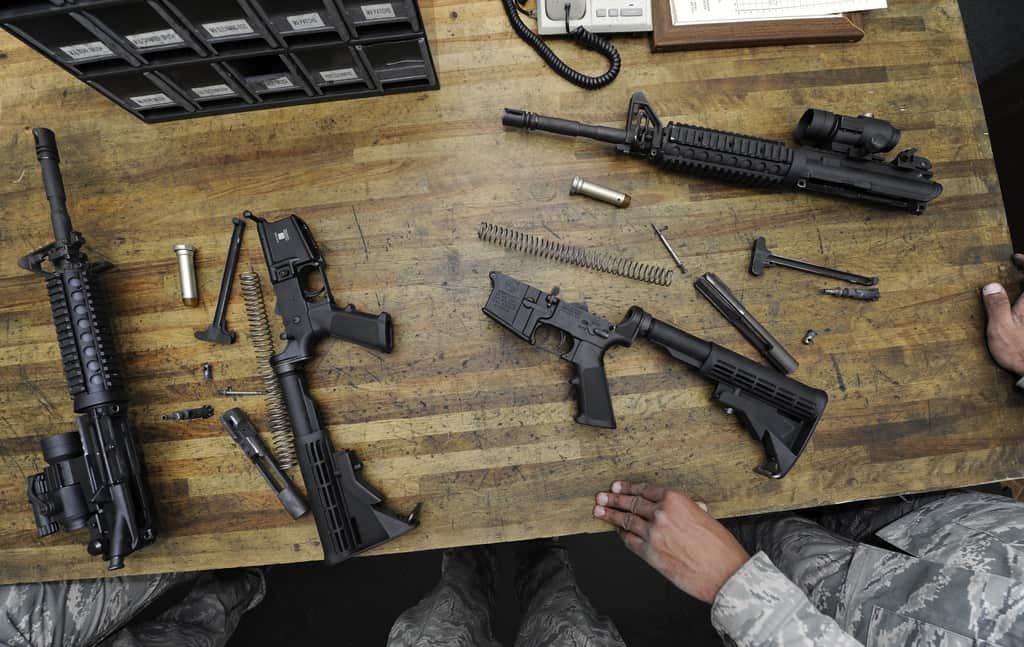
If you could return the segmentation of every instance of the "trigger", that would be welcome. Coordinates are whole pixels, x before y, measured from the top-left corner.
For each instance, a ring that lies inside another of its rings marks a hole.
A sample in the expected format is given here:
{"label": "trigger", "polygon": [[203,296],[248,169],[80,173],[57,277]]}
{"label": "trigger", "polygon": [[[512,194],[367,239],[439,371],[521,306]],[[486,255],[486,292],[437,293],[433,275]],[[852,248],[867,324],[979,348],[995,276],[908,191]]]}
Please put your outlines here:
{"label": "trigger", "polygon": [[568,336],[565,331],[559,330],[560,337],[557,349],[560,354],[565,358],[568,359],[565,355],[567,355],[572,350],[572,346],[567,346]]}

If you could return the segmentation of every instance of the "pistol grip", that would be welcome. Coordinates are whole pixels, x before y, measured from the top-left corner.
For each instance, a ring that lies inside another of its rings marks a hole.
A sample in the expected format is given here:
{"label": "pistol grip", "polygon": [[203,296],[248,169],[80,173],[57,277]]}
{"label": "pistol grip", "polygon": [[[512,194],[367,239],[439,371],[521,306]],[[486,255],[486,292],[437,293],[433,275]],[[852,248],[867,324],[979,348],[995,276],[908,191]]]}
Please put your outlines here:
{"label": "pistol grip", "polygon": [[577,423],[604,428],[614,429],[616,426],[609,388],[603,363],[603,350],[595,346],[577,341],[567,357],[574,364],[576,375],[570,383],[575,387],[578,411],[575,419]]}
{"label": "pistol grip", "polygon": [[343,308],[332,307],[329,328],[329,334],[333,337],[354,343],[372,349],[389,353],[393,350],[393,329],[391,317],[387,312],[374,315],[357,311],[351,304]]}

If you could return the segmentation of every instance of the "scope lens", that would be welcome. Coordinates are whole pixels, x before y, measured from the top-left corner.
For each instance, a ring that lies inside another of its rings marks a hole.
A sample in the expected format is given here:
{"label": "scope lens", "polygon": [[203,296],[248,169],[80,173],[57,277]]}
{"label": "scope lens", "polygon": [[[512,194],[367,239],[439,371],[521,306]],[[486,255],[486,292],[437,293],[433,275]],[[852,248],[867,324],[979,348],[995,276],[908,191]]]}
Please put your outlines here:
{"label": "scope lens", "polygon": [[827,111],[814,109],[810,109],[805,112],[798,125],[794,137],[799,141],[828,142],[833,138],[838,126],[838,119],[836,115]]}
{"label": "scope lens", "polygon": [[44,458],[48,464],[55,464],[65,460],[75,458],[82,455],[83,451],[80,439],[77,432],[68,432],[48,437],[42,439],[41,444]]}

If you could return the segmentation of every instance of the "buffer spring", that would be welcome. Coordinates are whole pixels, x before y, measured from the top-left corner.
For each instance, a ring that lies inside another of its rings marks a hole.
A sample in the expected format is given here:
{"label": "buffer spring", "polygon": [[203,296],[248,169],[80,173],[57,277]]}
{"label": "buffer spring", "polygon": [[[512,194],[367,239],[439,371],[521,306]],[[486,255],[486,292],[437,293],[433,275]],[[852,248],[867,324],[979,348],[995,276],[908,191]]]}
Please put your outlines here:
{"label": "buffer spring", "polygon": [[502,226],[482,222],[478,230],[478,236],[482,240],[503,246],[507,248],[537,256],[649,283],[664,286],[671,285],[673,270],[636,261],[607,252],[590,250],[583,248],[549,240]]}
{"label": "buffer spring", "polygon": [[256,272],[245,272],[240,275],[241,290],[244,300],[251,342],[255,351],[258,370],[265,386],[269,424],[271,432],[273,452],[281,470],[287,470],[296,464],[296,456],[289,415],[284,404],[279,382],[271,364],[271,358],[274,354],[274,344],[271,328],[266,312],[260,278]]}

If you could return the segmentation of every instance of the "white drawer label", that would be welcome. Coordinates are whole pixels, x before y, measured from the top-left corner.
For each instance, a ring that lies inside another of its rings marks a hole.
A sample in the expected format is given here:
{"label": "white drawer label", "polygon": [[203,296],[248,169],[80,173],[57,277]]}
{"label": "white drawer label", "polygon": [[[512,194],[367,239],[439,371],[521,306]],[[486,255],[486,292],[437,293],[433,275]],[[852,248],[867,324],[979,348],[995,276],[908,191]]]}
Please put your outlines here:
{"label": "white drawer label", "polygon": [[366,20],[373,20],[395,18],[396,14],[391,3],[382,3],[380,4],[373,4],[361,5],[362,12]]}
{"label": "white drawer label", "polygon": [[282,76],[258,81],[257,83],[266,89],[271,90],[282,89],[294,87],[294,84],[290,78]]}
{"label": "white drawer label", "polygon": [[171,29],[165,29],[163,30],[153,31],[126,35],[126,37],[136,48],[141,49],[166,45],[183,43],[183,40],[178,33]]}
{"label": "white drawer label", "polygon": [[146,108],[174,104],[174,101],[164,93],[156,93],[151,94],[129,97],[130,100],[140,107]]}
{"label": "white drawer label", "polygon": [[330,82],[336,82],[348,80],[354,80],[360,78],[353,68],[341,68],[343,69],[324,70],[319,73],[320,77],[325,81]]}
{"label": "white drawer label", "polygon": [[197,96],[203,98],[217,97],[231,95],[235,94],[234,90],[226,84],[216,84],[214,85],[194,87],[190,88],[193,93]]}
{"label": "white drawer label", "polygon": [[286,19],[293,30],[298,31],[321,28],[326,26],[319,13],[313,12],[309,13],[287,16]]}
{"label": "white drawer label", "polygon": [[207,23],[201,24],[210,36],[215,38],[249,34],[255,33],[250,24],[245,19],[231,20]]}
{"label": "white drawer label", "polygon": [[59,47],[69,57],[74,60],[81,60],[100,57],[112,56],[113,52],[103,43],[98,41],[81,43]]}

